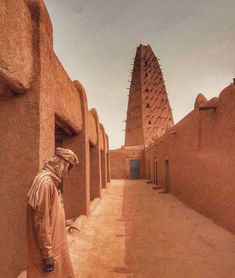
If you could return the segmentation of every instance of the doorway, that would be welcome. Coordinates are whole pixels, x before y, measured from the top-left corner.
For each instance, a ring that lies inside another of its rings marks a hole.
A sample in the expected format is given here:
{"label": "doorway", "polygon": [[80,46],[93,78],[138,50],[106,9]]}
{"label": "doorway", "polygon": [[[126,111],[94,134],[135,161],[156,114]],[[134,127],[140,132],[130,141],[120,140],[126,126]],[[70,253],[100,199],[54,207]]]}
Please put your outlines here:
{"label": "doorway", "polygon": [[157,186],[158,184],[158,165],[156,160],[154,160],[154,182]]}
{"label": "doorway", "polygon": [[106,188],[107,180],[107,174],[106,159],[106,155],[104,150],[101,150],[101,154],[100,152],[101,158],[101,174],[102,184],[102,188]]}
{"label": "doorway", "polygon": [[148,162],[148,180],[151,180],[151,163],[149,159]]}
{"label": "doorway", "polygon": [[165,160],[165,165],[164,170],[165,168],[164,179],[164,192],[167,193],[169,192],[169,161],[167,160]]}
{"label": "doorway", "polygon": [[94,172],[96,160],[95,159],[95,149],[94,151],[95,147],[94,146],[90,144],[89,148],[89,152],[90,158],[89,157],[90,165],[90,201],[94,201],[92,200],[95,199],[96,191],[96,187],[97,181],[93,179],[95,178],[92,176],[96,173]]}
{"label": "doorway", "polygon": [[[62,148],[63,148],[64,142],[64,138],[68,137],[68,134],[64,131],[66,130],[62,129],[59,125],[55,124],[55,148],[59,147]],[[64,187],[63,182],[63,181],[59,184],[58,189],[60,190],[62,199],[63,200]]]}
{"label": "doorway", "polygon": [[[55,120],[55,149],[58,147],[63,148],[66,141],[67,140],[74,135],[69,129],[66,125],[62,124],[56,117]],[[64,182],[62,179],[62,181],[58,186],[61,196],[61,203],[64,208],[65,194],[66,196],[66,194],[64,190]],[[66,213],[67,215],[67,210]]]}
{"label": "doorway", "polygon": [[59,147],[63,147],[63,142],[65,137],[68,136],[66,133],[60,126],[56,125],[55,126],[55,148]]}
{"label": "doorway", "polygon": [[140,179],[140,160],[130,160],[130,173],[131,179]]}

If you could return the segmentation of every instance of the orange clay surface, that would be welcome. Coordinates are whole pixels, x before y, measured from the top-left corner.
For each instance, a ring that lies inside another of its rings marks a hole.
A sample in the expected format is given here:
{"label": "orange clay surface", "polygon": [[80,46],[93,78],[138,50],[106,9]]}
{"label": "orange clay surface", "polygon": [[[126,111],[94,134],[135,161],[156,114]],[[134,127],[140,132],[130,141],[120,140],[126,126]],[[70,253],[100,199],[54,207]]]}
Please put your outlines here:
{"label": "orange clay surface", "polygon": [[74,267],[77,278],[117,278],[121,277],[152,278],[235,278],[235,236],[212,222],[195,211],[187,207],[170,194],[158,194],[158,190],[152,190],[153,185],[141,180],[135,181],[113,180],[99,203],[90,216],[82,232],[70,234],[68,238]]}

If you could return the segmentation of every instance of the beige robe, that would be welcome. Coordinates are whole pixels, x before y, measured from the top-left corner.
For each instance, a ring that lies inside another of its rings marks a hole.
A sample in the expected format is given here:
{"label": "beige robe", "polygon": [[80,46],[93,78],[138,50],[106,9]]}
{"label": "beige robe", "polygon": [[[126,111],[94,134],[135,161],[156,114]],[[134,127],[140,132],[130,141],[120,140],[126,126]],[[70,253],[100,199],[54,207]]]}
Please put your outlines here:
{"label": "beige robe", "polygon": [[[28,267],[27,278],[69,278],[75,278],[70,257],[67,241],[65,225],[65,219],[64,210],[62,206],[60,197],[56,185],[56,181],[49,175],[43,177],[43,180],[39,189],[39,201],[36,208],[34,210],[29,204],[27,210],[27,229],[28,251]],[[51,272],[44,272],[42,269],[42,259],[51,257],[52,255],[55,260],[55,269]]]}

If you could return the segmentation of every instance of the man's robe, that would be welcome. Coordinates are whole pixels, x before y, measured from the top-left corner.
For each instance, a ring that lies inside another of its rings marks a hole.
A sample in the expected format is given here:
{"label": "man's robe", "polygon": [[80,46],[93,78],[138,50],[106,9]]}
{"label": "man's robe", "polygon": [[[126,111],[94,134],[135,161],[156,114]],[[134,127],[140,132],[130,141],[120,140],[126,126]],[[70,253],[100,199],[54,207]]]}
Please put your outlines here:
{"label": "man's robe", "polygon": [[[43,180],[39,189],[39,201],[36,208],[34,210],[28,203],[27,214],[27,229],[28,251],[28,267],[27,278],[69,278],[75,278],[70,257],[67,241],[65,225],[65,219],[64,210],[61,203],[61,199],[53,178],[49,175],[43,177]],[[51,272],[44,272],[42,268],[42,260],[54,256],[55,264],[55,269]]]}

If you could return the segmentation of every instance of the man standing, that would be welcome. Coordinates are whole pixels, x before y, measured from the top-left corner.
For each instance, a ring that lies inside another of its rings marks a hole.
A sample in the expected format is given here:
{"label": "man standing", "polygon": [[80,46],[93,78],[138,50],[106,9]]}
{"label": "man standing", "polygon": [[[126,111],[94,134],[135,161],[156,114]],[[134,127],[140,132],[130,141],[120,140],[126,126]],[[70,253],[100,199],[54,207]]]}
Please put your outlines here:
{"label": "man standing", "polygon": [[27,224],[28,256],[28,265],[27,278],[40,278],[44,277],[53,278],[75,278],[71,261],[67,242],[64,211],[61,200],[60,192],[58,187],[74,165],[79,163],[78,160],[77,155],[70,150],[61,148],[56,148],[56,155],[45,164],[42,170],[38,173],[33,182],[28,193]]}

